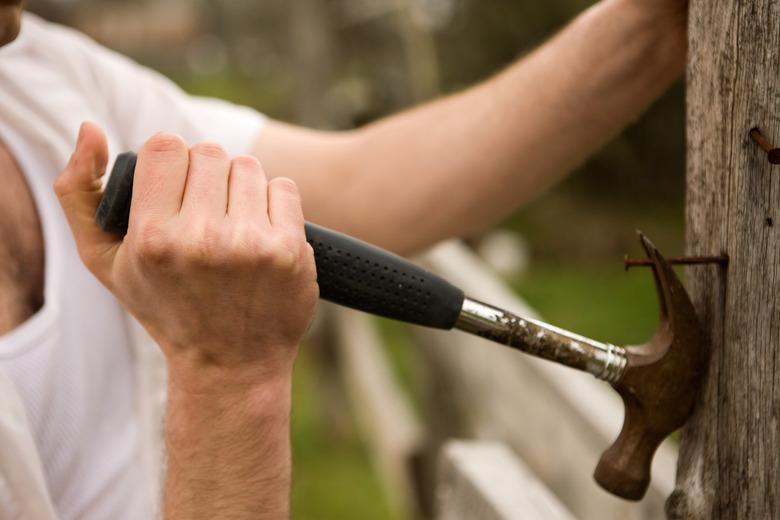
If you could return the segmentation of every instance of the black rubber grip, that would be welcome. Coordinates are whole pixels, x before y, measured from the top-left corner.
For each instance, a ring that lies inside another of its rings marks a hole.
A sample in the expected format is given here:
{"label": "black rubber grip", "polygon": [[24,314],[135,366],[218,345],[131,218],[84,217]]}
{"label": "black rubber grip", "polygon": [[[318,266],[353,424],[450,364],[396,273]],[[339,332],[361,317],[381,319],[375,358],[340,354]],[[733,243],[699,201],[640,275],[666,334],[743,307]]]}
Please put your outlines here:
{"label": "black rubber grip", "polygon": [[[463,292],[445,280],[388,251],[340,233],[306,222],[305,227],[307,240],[314,251],[321,298],[358,310],[418,325],[448,330],[454,327],[461,310],[464,298]],[[132,151],[118,156],[96,215],[96,221],[103,229],[122,235],[126,234],[129,215],[136,156]]]}
{"label": "black rubber grip", "polygon": [[96,213],[96,222],[104,230],[124,236],[127,232],[131,204],[134,175],[137,157],[134,152],[126,152],[119,155],[116,160]]}
{"label": "black rubber grip", "polygon": [[464,298],[463,292],[443,279],[390,252],[343,234],[306,222],[306,237],[314,251],[321,297],[333,302],[370,313],[424,326],[446,329],[453,328],[461,310]]}

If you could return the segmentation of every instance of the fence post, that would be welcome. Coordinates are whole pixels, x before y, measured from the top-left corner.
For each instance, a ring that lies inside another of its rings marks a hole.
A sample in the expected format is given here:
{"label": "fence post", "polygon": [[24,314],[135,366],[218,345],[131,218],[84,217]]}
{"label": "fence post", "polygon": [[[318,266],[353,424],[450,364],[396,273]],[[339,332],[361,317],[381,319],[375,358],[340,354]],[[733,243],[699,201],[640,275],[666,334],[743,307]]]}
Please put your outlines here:
{"label": "fence post", "polygon": [[780,4],[775,0],[749,0],[741,2],[691,1],[689,18],[687,232],[689,254],[727,253],[731,259],[728,271],[714,267],[689,268],[687,275],[689,290],[711,344],[709,365],[700,402],[682,435],[677,487],[666,506],[670,518],[780,518],[780,422],[780,353],[780,306],[780,234],[775,224],[780,216],[780,168],[770,165],[766,154],[749,139],[749,131],[757,125],[776,146],[780,141]]}

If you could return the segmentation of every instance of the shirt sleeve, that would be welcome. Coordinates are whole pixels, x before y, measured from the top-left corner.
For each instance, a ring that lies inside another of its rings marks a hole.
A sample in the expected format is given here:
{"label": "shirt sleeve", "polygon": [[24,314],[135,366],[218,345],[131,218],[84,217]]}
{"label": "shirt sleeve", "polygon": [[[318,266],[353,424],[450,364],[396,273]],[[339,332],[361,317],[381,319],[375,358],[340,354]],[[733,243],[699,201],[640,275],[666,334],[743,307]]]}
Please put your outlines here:
{"label": "shirt sleeve", "polygon": [[189,145],[205,140],[220,143],[231,156],[250,153],[265,123],[265,117],[250,107],[236,105],[219,99],[191,96],[164,76],[98,44],[85,36],[72,32],[71,37],[78,38],[82,61],[90,68],[91,80],[96,90],[95,99],[103,103],[107,121],[114,126],[114,134],[122,141],[116,144],[127,150],[137,150],[143,142],[157,132],[166,131],[180,134]]}

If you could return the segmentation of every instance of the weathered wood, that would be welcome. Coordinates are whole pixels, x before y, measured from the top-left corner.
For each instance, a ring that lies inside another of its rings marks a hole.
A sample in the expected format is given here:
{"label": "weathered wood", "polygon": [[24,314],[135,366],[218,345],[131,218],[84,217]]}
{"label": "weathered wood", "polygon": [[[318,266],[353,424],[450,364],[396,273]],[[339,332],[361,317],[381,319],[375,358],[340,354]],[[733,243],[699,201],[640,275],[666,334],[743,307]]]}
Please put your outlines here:
{"label": "weathered wood", "polygon": [[780,388],[777,383],[780,372],[780,321],[778,314],[780,287],[780,169],[769,164],[766,156],[748,137],[750,129],[758,125],[775,145],[780,141],[780,3],[775,0],[716,1],[692,0],[690,18],[690,53],[688,75],[688,120],[687,237],[689,254],[729,254],[728,276],[716,267],[688,268],[689,290],[711,341],[711,355],[704,389],[693,419],[683,431],[677,489],[667,504],[669,518],[780,518]]}
{"label": "weathered wood", "polygon": [[[425,381],[431,386],[431,404],[428,418],[436,438],[445,439],[455,436],[484,439],[498,439],[507,443],[578,518],[598,520],[656,519],[662,515],[664,501],[674,486],[675,449],[667,443],[661,446],[655,458],[651,487],[646,498],[640,503],[626,502],[604,492],[592,479],[592,473],[602,452],[613,442],[621,428],[624,410],[617,395],[605,384],[586,374],[527,356],[464,333],[435,331],[416,328],[415,333],[425,361]],[[532,318],[536,314],[502,282],[489,272],[474,254],[458,242],[449,242],[438,247],[425,257],[426,264],[475,297]]]}
{"label": "weathered wood", "polygon": [[422,449],[423,431],[405,395],[399,386],[391,370],[389,361],[384,354],[382,340],[370,318],[363,314],[343,308],[328,305],[328,310],[335,322],[336,342],[344,384],[362,436],[368,445],[372,458],[392,504],[408,519],[417,516],[418,508],[410,464],[412,457]]}
{"label": "weathered wood", "polygon": [[437,520],[574,520],[573,516],[558,500],[512,452],[506,445],[497,442],[483,441],[450,441],[443,448],[440,459],[437,495]]}

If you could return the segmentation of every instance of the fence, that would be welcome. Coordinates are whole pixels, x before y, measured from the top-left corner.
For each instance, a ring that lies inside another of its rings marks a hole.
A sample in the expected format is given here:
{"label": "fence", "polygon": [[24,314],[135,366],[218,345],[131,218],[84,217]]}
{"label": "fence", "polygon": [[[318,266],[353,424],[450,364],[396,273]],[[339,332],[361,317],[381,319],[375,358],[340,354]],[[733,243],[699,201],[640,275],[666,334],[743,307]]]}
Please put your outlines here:
{"label": "fence", "polygon": [[[408,518],[435,516],[441,520],[562,518],[603,519],[646,519],[662,517],[664,500],[673,490],[677,449],[667,442],[660,447],[654,462],[651,487],[645,499],[639,503],[625,502],[603,492],[590,477],[602,451],[616,438],[622,424],[623,406],[608,386],[585,374],[526,356],[466,334],[417,328],[411,330],[419,378],[424,387],[422,412],[417,414],[388,362],[382,336],[373,317],[329,305],[323,311],[324,351],[330,352],[359,425],[390,498]],[[503,283],[473,252],[457,241],[441,244],[418,260],[460,287],[469,295],[533,318],[538,315]]]}

